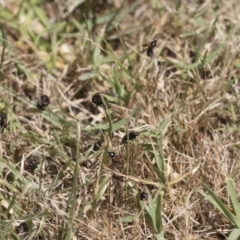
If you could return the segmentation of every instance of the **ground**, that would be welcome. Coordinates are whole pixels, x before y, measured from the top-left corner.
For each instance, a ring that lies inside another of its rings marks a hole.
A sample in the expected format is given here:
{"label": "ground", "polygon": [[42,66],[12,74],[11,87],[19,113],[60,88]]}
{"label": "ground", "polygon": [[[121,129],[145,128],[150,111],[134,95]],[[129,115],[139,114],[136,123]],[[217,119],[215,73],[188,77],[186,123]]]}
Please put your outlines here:
{"label": "ground", "polygon": [[240,45],[239,0],[220,1],[182,0],[175,1],[121,0],[0,0],[0,7],[0,126],[1,130],[0,151],[0,223],[1,239],[82,239],[86,240],[139,239],[193,240],[202,239],[238,239],[240,232],[239,172],[240,166],[239,131],[240,109],[240,64],[239,55]]}

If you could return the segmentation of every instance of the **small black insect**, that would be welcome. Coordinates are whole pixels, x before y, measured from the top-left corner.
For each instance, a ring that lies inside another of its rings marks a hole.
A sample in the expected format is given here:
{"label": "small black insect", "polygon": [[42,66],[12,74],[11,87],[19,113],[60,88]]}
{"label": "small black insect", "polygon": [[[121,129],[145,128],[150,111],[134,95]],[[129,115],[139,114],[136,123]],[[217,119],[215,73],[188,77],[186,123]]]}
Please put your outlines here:
{"label": "small black insect", "polygon": [[[97,106],[103,105],[103,100],[102,99],[103,97],[99,94],[101,93],[97,93],[95,94],[94,94],[92,98],[92,102]],[[106,98],[104,98],[104,101],[106,101]]]}
{"label": "small black insect", "polygon": [[39,102],[38,100],[37,107],[39,110],[45,110],[45,107],[40,100]]}
{"label": "small black insect", "polygon": [[26,170],[32,174],[34,173],[34,171],[37,167],[37,162],[33,160],[28,160],[30,161],[25,162],[25,167],[24,165],[25,170]]}
{"label": "small black insect", "polygon": [[116,163],[120,162],[120,155],[118,155],[114,152],[109,152],[107,153],[109,158],[111,158],[112,162]]}
{"label": "small black insect", "polygon": [[156,46],[157,40],[153,40],[152,42],[148,42],[144,44],[143,43],[143,47],[147,48],[146,49],[145,51],[146,51],[148,57],[152,57],[153,55],[153,50]]}
{"label": "small black insect", "polygon": [[135,140],[137,136],[137,133],[136,133],[132,131],[129,132],[129,133],[125,135],[122,139],[122,142],[121,143],[123,144],[128,142],[128,139],[130,141],[131,140]]}
{"label": "small black insect", "polygon": [[46,106],[50,104],[50,101],[48,96],[44,95],[42,95],[41,98],[42,104]]}
{"label": "small black insect", "polygon": [[21,232],[28,232],[29,230],[29,228],[26,222],[22,222],[19,226],[18,225],[16,229],[18,230],[16,231],[20,233]]}
{"label": "small black insect", "polygon": [[141,201],[146,200],[148,200],[148,194],[144,192],[141,192],[139,197]]}
{"label": "small black insect", "polygon": [[109,157],[113,159],[113,157],[114,159],[116,155],[115,152],[109,152],[107,153]]}
{"label": "small black insect", "polygon": [[4,128],[8,127],[7,126],[7,118],[5,113],[1,112],[0,117],[0,128],[3,133]]}
{"label": "small black insect", "polygon": [[37,108],[40,110],[45,110],[45,109],[50,103],[49,97],[45,95],[42,95],[40,99],[37,103]]}

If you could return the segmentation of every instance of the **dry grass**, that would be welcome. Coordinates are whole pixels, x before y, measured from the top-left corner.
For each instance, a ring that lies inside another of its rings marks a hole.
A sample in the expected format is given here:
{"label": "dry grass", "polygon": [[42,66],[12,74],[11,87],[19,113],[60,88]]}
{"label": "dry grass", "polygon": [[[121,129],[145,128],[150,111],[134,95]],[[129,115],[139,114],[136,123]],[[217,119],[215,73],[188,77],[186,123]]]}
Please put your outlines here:
{"label": "dry grass", "polygon": [[[240,72],[239,49],[239,36],[240,30],[239,17],[240,7],[238,0],[220,1],[164,1],[121,1],[117,0],[103,1],[98,0],[80,1],[31,1],[2,0],[0,4],[1,46],[0,107],[7,117],[7,125],[1,134],[0,149],[0,222],[1,239],[164,239],[205,239],[227,239],[233,228],[239,228],[200,192],[210,194],[200,183],[207,185],[235,216],[235,207],[226,184],[231,179],[235,187],[236,193],[240,191],[239,179],[240,159],[238,123],[240,119],[239,105],[240,93],[239,76]],[[153,56],[148,57],[141,44],[156,39],[157,43]],[[44,111],[37,110],[36,104],[43,94],[49,96],[51,102]],[[98,91],[105,100],[101,106],[95,106],[91,101],[93,95]],[[121,144],[122,139],[130,130],[137,133],[137,139]],[[142,202],[138,197],[141,192],[148,193],[149,199]],[[114,151],[116,155],[113,159],[108,156],[107,151]]]}

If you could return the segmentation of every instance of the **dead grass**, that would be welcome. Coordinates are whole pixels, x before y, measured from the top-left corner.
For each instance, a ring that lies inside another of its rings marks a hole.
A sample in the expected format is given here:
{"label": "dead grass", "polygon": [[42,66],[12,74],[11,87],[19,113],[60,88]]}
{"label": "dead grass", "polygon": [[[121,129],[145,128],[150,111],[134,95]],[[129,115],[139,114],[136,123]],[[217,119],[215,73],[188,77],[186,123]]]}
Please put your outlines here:
{"label": "dead grass", "polygon": [[[238,123],[240,119],[239,104],[240,91],[239,80],[239,17],[240,7],[237,0],[223,1],[179,1],[179,4],[168,1],[82,1],[76,6],[70,1],[30,1],[1,1],[1,43],[0,107],[7,116],[7,126],[1,135],[0,148],[1,159],[0,170],[0,228],[2,239],[164,239],[203,239],[227,239],[233,228],[238,228],[208,200],[201,195],[201,191],[207,192],[201,183],[209,187],[231,212],[235,213],[226,183],[227,179],[232,179],[236,190],[240,191],[239,178],[240,160]],[[157,39],[153,57],[147,57],[142,44]],[[50,97],[50,103],[45,111],[39,111],[36,105],[42,94]],[[93,95],[98,92],[104,94],[105,100],[102,106],[95,106],[91,101]],[[137,139],[121,145],[122,139],[130,130],[138,133]],[[148,193],[149,200],[140,202],[139,195],[142,191]],[[116,157],[112,158],[108,156],[107,151],[115,151]]]}

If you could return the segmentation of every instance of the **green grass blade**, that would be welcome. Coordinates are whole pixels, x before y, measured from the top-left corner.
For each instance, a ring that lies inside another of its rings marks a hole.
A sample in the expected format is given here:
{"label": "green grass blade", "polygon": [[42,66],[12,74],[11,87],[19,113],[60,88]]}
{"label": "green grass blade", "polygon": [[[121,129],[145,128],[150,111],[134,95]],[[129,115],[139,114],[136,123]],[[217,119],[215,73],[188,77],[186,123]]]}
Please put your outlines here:
{"label": "green grass blade", "polygon": [[146,212],[147,211],[149,218],[150,218],[155,230],[157,234],[160,234],[160,236],[163,236],[163,228],[162,221],[161,204],[162,206],[161,197],[162,197],[160,192],[158,190],[158,192],[154,199],[152,198],[150,194],[149,195],[149,205],[146,205],[145,208]]}
{"label": "green grass blade", "polygon": [[2,26],[0,26],[1,31],[1,35],[0,37],[3,47],[1,55],[0,64],[0,81],[2,81],[3,80],[2,67],[3,66],[4,56],[6,48],[7,41],[6,36],[5,28]]}
{"label": "green grass blade", "polygon": [[94,196],[94,201],[95,203],[99,201],[105,192],[109,183],[110,176],[105,176],[102,180],[100,184],[98,186],[97,184],[97,188]]}
{"label": "green grass blade", "polygon": [[227,239],[230,240],[235,240],[239,239],[240,233],[240,229],[238,228],[235,229],[234,228],[230,234]]}
{"label": "green grass blade", "polygon": [[80,150],[80,146],[81,132],[80,125],[81,124],[77,123],[77,132],[76,151],[76,162],[74,172],[74,174],[72,186],[71,193],[70,193],[68,205],[71,206],[70,212],[70,216],[68,228],[69,228],[66,239],[70,239],[71,234],[72,234],[74,224],[75,208],[76,204],[76,200],[77,190],[78,192],[77,184],[79,177],[79,164],[81,161]]}
{"label": "green grass blade", "polygon": [[157,235],[157,240],[165,240],[164,235],[164,233],[162,232],[158,234]]}
{"label": "green grass blade", "polygon": [[217,197],[213,191],[204,184],[201,185],[205,188],[204,189],[209,193],[207,194],[202,191],[199,191],[199,193],[207,199],[223,214],[224,214],[227,219],[235,226],[239,228],[240,226],[240,221],[237,217],[233,215],[223,202]]}
{"label": "green grass blade", "polygon": [[231,179],[227,179],[226,184],[227,182],[227,187],[231,200],[232,203],[237,217],[240,221],[240,204],[238,195],[233,184],[233,181]]}
{"label": "green grass blade", "polygon": [[[161,183],[165,184],[165,174],[164,167],[165,169],[164,164],[165,164],[164,161],[163,155],[162,155],[163,153],[160,149],[157,151],[153,143],[152,145],[153,153],[156,161],[157,167],[158,168],[154,168],[161,182]],[[159,147],[159,144],[161,148],[161,144],[159,140],[157,140],[158,144]]]}
{"label": "green grass blade", "polygon": [[160,193],[158,193],[156,199],[156,209],[155,218],[156,226],[158,234],[162,233],[163,228],[162,221],[161,204],[162,206],[161,200],[162,202],[162,197]]}

